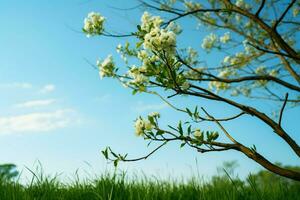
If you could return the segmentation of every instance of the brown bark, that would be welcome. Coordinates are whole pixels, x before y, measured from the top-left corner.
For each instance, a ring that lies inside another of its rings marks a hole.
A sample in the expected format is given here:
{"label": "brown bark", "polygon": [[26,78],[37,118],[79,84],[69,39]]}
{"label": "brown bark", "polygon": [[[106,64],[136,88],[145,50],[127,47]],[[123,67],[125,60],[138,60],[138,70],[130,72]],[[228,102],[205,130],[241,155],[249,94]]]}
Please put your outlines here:
{"label": "brown bark", "polygon": [[243,153],[248,157],[258,163],[265,168],[274,173],[284,177],[292,179],[298,181],[300,181],[300,172],[298,172],[283,168],[273,164],[261,155],[258,153],[253,151],[246,147],[241,145],[237,147],[237,150],[242,152]]}

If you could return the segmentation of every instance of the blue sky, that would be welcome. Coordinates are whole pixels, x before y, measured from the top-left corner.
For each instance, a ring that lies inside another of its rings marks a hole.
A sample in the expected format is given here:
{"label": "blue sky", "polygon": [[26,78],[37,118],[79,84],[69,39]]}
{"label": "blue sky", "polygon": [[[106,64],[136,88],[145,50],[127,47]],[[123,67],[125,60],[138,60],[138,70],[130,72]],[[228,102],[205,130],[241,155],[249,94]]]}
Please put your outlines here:
{"label": "blue sky", "polygon": [[[0,163],[12,162],[17,164],[21,171],[26,166],[32,169],[38,159],[47,174],[61,173],[67,175],[75,173],[76,169],[98,172],[111,168],[111,164],[107,164],[100,153],[103,148],[110,146],[118,152],[129,153],[130,156],[140,156],[151,150],[142,139],[134,135],[133,124],[135,117],[154,111],[162,112],[162,123],[175,125],[177,120],[184,117],[166,106],[156,97],[142,94],[133,96],[130,90],[122,87],[117,81],[108,79],[100,80],[98,73],[85,60],[95,63],[97,58],[102,58],[111,53],[116,57],[115,48],[118,43],[125,43],[124,39],[98,37],[94,38],[87,38],[81,31],[83,20],[88,13],[92,11],[100,12],[107,18],[108,22],[106,27],[111,30],[126,32],[134,29],[140,18],[142,12],[138,10],[123,11],[117,10],[111,7],[127,8],[132,7],[137,3],[125,1],[57,0],[48,1],[44,0],[12,0],[8,1],[0,0],[0,19],[2,27],[0,34],[0,90],[1,94],[0,103]],[[196,171],[196,158],[198,163],[198,169],[201,175],[210,176],[216,173],[216,167],[221,165],[224,160],[238,160],[240,165],[238,169],[240,175],[244,176],[251,171],[257,171],[260,167],[237,152],[200,154],[188,149],[179,149],[177,144],[172,144],[147,160],[135,163],[121,164],[120,168],[132,172],[143,171],[148,175],[166,176],[173,175],[177,177],[188,175]],[[256,144],[258,151],[262,153],[272,161],[279,161],[286,164],[299,165],[299,160],[280,139],[275,136],[272,131],[256,120],[246,117],[231,124],[224,124],[240,141],[249,145]],[[180,98],[176,97],[172,101],[180,106],[191,105],[204,105],[211,113],[222,116],[236,111],[221,104],[190,98]],[[296,124],[299,113],[299,108],[287,110],[283,123],[297,141],[300,141],[299,128]],[[197,39],[198,43],[192,42],[195,48],[199,48],[201,44],[198,31],[192,30],[186,33],[192,39]],[[269,102],[261,105],[268,114],[275,106]],[[214,129],[214,124],[204,125],[200,128],[209,129]],[[189,45],[183,38],[178,41],[183,45]],[[209,63],[214,55],[206,55]],[[92,165],[92,170],[86,162]],[[191,24],[182,24],[186,26]]]}

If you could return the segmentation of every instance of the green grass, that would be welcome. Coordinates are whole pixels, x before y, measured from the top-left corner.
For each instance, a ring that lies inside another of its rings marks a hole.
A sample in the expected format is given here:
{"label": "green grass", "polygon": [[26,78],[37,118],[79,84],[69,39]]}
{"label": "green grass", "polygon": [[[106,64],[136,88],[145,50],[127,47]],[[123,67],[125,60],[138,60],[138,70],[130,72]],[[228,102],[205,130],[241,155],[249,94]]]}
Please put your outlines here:
{"label": "green grass", "polygon": [[118,175],[106,174],[98,177],[93,180],[85,180],[80,181],[76,179],[70,183],[63,183],[56,177],[52,178],[34,174],[33,179],[28,184],[22,185],[16,181],[0,180],[0,200],[84,200],[105,200],[114,199],[118,200],[122,199],[137,200],[171,200],[180,199],[184,200],[195,199],[203,199],[207,200],[214,199],[220,200],[225,199],[243,199],[241,200],[252,199],[258,200],[265,199],[276,199],[293,200],[300,199],[300,183],[279,178],[273,175],[268,177],[264,176],[263,178],[257,175],[250,176],[244,181],[237,178],[232,178],[228,175],[222,175],[213,177],[210,181],[204,181],[203,179],[193,178],[188,181],[168,181],[158,180],[154,178],[141,177],[136,179],[127,177],[123,174]]}

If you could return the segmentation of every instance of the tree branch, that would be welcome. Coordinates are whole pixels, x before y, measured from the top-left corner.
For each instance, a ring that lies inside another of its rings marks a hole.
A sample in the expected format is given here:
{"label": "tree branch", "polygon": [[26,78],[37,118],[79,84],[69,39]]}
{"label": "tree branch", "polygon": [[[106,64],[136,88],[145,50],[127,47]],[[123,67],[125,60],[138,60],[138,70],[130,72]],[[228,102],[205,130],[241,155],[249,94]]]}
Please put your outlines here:
{"label": "tree branch", "polygon": [[265,0],[262,0],[259,8],[255,14],[255,16],[259,17],[259,15],[263,8],[265,4]]}
{"label": "tree branch", "polygon": [[300,61],[300,60],[299,56],[297,56],[291,55],[276,51],[273,51],[266,49],[260,47],[251,43],[247,43],[250,45],[260,51],[261,51],[272,54],[279,55],[287,57]]}
{"label": "tree branch", "polygon": [[144,160],[151,156],[153,154],[165,145],[167,144],[167,141],[164,142],[164,143],[160,145],[148,154],[142,157],[141,157],[134,159],[122,159],[122,161],[127,162],[132,162],[142,160]]}
{"label": "tree branch", "polygon": [[282,107],[280,111],[279,122],[278,120],[278,125],[281,126],[281,123],[284,109],[286,105],[288,98],[288,93],[286,93],[285,98],[285,100]]}
{"label": "tree branch", "polygon": [[289,4],[282,14],[278,20],[276,20],[274,25],[273,26],[274,31],[275,30],[280,22],[281,22],[287,13],[296,1],[297,0],[292,0],[290,4],[289,2]]}

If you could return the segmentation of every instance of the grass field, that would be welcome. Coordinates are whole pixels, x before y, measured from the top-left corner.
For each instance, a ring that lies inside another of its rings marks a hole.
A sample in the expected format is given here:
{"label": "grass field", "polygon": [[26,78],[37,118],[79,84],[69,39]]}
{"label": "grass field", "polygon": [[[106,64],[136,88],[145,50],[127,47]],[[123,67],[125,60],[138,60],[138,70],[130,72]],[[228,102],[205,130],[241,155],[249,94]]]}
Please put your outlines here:
{"label": "grass field", "polygon": [[60,182],[57,178],[51,178],[40,175],[38,176],[34,174],[33,178],[28,184],[22,185],[16,180],[12,181],[4,180],[0,181],[0,200],[84,200],[105,200],[109,199],[150,200],[171,200],[180,199],[184,200],[197,199],[203,199],[207,200],[214,199],[220,200],[225,199],[253,199],[257,200],[266,199],[272,199],[295,200],[300,199],[300,183],[283,179],[273,175],[258,174],[250,176],[243,181],[237,178],[233,178],[225,174],[213,177],[208,182],[200,178],[193,178],[184,183],[180,181],[164,181],[153,178],[128,178],[123,174],[116,175],[106,174],[98,177],[93,180],[85,180],[80,181],[77,179],[68,184]]}

